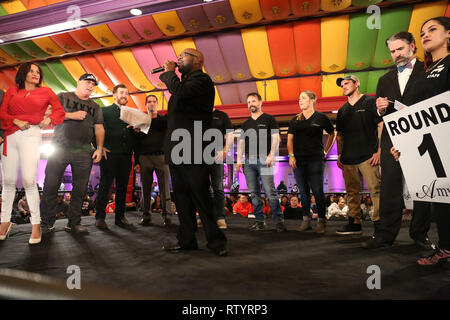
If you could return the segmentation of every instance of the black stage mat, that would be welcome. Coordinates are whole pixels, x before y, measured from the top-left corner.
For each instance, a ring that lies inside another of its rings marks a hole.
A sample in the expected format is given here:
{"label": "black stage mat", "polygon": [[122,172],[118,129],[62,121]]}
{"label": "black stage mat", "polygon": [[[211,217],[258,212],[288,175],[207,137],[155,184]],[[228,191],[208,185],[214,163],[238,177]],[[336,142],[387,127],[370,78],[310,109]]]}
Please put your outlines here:
{"label": "black stage mat", "polygon": [[[229,257],[217,257],[206,248],[204,234],[201,228],[197,234],[200,250],[173,254],[160,250],[164,242],[174,242],[177,226],[163,227],[161,216],[153,215],[153,225],[148,227],[137,225],[141,214],[134,212],[127,212],[128,219],[136,224],[136,230],[130,231],[115,226],[113,214],[106,218],[111,229],[104,231],[95,228],[93,217],[83,217],[82,224],[88,226],[90,234],[82,237],[75,237],[63,230],[67,220],[57,220],[56,232],[38,245],[29,246],[28,241],[31,231],[31,225],[16,225],[8,239],[0,242],[0,268],[20,270],[47,276],[65,283],[70,275],[66,272],[69,266],[79,266],[81,276],[81,296],[87,287],[102,288],[111,294],[148,299],[231,300],[250,299],[290,300],[303,299],[450,299],[450,266],[425,268],[417,266],[415,262],[421,254],[408,237],[408,223],[404,221],[399,237],[393,247],[368,251],[360,247],[362,241],[373,232],[372,223],[363,222],[364,236],[339,236],[334,233],[344,222],[328,222],[326,236],[318,236],[311,232],[301,233],[293,229],[299,225],[300,221],[286,220],[287,233],[275,233],[273,222],[268,220],[268,230],[252,233],[246,229],[252,220],[236,216],[228,217],[229,228],[225,230],[229,243]],[[381,274],[380,289],[368,290],[367,283],[373,272],[368,273],[368,266],[378,266]],[[430,233],[431,239],[436,240],[436,228],[433,223]],[[172,222],[178,224],[177,216],[171,216]]]}

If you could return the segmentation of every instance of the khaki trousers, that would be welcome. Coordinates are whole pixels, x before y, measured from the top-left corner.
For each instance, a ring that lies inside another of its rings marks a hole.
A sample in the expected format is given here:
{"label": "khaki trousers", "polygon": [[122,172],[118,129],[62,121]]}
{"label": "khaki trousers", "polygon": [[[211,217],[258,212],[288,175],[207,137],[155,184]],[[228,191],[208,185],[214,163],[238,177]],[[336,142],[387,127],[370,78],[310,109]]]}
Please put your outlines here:
{"label": "khaki trousers", "polygon": [[361,188],[362,184],[361,178],[364,177],[365,181],[370,192],[374,208],[374,212],[372,218],[373,221],[379,221],[379,204],[380,196],[381,178],[379,166],[371,166],[368,160],[359,164],[353,165],[343,165],[343,175],[346,187],[347,195],[347,203],[349,210],[349,216],[354,218],[354,223],[361,224],[361,219],[360,196],[359,192]]}

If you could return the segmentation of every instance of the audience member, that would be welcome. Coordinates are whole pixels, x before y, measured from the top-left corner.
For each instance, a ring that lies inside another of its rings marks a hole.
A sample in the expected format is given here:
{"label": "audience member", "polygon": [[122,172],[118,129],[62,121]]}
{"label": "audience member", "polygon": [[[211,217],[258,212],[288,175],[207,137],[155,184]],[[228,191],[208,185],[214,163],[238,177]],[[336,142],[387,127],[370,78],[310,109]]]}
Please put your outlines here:
{"label": "audience member", "polygon": [[254,211],[252,204],[248,201],[248,197],[249,196],[241,194],[239,200],[233,207],[233,214],[238,214],[238,213],[244,217],[247,217],[248,215],[253,213]]}
{"label": "audience member", "polygon": [[82,215],[85,216],[93,215],[95,214],[94,210],[94,206],[93,202],[90,198],[88,194],[87,193],[83,199],[82,206]]}
{"label": "audience member", "polygon": [[327,218],[329,220],[345,220],[347,216],[348,211],[348,207],[344,198],[342,196],[337,203],[333,202],[328,209],[328,213]]}
{"label": "audience member", "polygon": [[284,211],[284,215],[285,219],[291,219],[298,220],[302,219],[303,214],[304,214],[302,209],[300,205],[299,204],[299,200],[297,196],[292,196],[290,200],[290,206],[286,207]]}
{"label": "audience member", "polygon": [[284,183],[284,181],[280,181],[280,184],[278,185],[277,190],[278,194],[288,193],[287,192],[287,187]]}

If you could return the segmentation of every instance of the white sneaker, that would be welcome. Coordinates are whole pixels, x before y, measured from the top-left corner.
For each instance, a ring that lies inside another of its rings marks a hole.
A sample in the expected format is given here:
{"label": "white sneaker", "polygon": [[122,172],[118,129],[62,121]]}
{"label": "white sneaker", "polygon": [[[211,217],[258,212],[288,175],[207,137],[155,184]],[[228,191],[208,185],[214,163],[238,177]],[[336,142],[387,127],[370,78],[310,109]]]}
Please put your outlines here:
{"label": "white sneaker", "polygon": [[255,215],[253,214],[249,214],[247,217],[247,218],[254,219],[255,217]]}

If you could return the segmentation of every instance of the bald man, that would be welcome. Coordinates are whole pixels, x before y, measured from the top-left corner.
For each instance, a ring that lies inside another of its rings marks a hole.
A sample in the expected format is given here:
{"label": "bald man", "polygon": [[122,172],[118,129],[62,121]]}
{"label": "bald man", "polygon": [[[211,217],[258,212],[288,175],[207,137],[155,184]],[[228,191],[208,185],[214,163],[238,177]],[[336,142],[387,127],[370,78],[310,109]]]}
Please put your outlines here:
{"label": "bald man", "polygon": [[[196,215],[197,210],[202,221],[207,241],[207,247],[216,254],[220,256],[227,255],[225,234],[217,227],[210,191],[210,182],[209,177],[210,165],[206,164],[202,156],[205,145],[202,141],[194,141],[194,137],[199,137],[199,132],[203,134],[211,126],[215,92],[213,83],[210,77],[202,71],[204,58],[200,51],[188,47],[178,56],[178,64],[172,61],[166,61],[163,66],[165,71],[160,77],[161,81],[165,83],[171,95],[168,105],[168,112],[167,116],[168,126],[165,155],[170,168],[174,198],[180,224],[177,235],[178,243],[174,245],[165,245],[164,249],[172,253],[176,253],[188,250],[194,250],[198,248],[195,232],[197,228]],[[181,81],[175,72],[177,66],[182,75]],[[188,147],[180,151],[180,145],[185,145],[187,141]]]}

